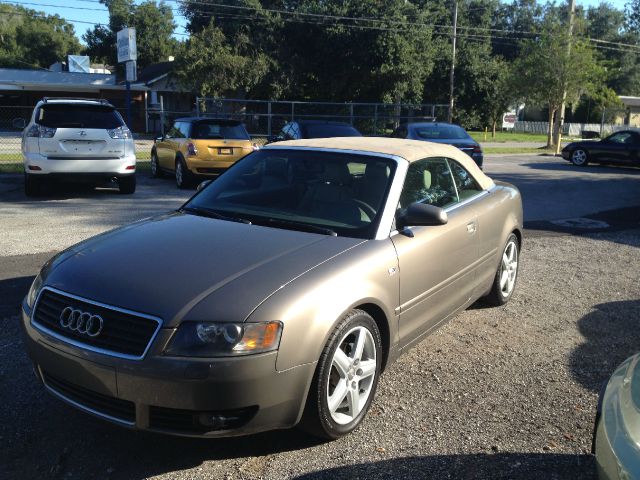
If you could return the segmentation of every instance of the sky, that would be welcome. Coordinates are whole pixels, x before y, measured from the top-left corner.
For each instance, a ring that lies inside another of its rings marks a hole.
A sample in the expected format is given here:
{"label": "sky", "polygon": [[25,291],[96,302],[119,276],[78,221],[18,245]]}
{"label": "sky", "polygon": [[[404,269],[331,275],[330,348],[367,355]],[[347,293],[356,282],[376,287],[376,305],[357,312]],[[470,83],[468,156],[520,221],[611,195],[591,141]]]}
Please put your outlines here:
{"label": "sky", "polygon": [[[92,28],[92,24],[99,23],[108,24],[108,14],[106,8],[96,0],[17,0],[13,1],[9,0],[0,0],[0,3],[14,3],[34,10],[43,11],[48,14],[57,14],[66,19],[73,24],[78,37],[81,38],[88,28]],[[185,32],[186,20],[178,14],[177,8],[178,2],[174,0],[169,0],[166,2],[174,8],[174,15],[177,25],[176,32],[179,38],[185,38],[180,34]],[[584,7],[595,6],[602,2],[599,0],[576,0],[576,4]],[[628,0],[609,0],[606,2],[612,4],[615,8],[623,9]],[[135,3],[141,3],[139,0]]]}

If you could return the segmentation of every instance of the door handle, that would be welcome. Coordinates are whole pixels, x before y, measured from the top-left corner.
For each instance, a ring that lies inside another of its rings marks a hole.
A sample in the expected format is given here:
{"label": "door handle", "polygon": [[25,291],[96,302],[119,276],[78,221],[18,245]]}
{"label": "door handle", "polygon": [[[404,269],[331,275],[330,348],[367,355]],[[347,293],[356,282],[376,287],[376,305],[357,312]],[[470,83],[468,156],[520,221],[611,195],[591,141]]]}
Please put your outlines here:
{"label": "door handle", "polygon": [[477,227],[476,222],[471,222],[467,224],[467,232],[470,234],[474,234],[476,231]]}

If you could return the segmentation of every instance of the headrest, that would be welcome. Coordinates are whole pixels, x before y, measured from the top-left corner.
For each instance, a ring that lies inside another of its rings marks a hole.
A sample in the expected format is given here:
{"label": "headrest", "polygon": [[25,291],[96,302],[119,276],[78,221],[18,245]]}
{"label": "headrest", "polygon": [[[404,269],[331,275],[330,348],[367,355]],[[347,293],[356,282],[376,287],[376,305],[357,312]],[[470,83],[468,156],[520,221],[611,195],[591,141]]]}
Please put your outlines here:
{"label": "headrest", "polygon": [[327,183],[331,183],[343,185],[348,184],[350,177],[350,173],[347,164],[343,162],[326,162],[324,171],[321,175],[321,179]]}

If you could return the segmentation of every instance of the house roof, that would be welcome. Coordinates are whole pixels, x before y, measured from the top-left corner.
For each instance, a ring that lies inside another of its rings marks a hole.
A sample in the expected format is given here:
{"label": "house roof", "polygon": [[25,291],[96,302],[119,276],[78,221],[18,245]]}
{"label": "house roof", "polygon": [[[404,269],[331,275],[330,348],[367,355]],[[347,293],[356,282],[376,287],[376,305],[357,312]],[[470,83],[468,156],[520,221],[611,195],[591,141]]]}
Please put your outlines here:
{"label": "house roof", "polygon": [[171,61],[167,61],[165,62],[161,62],[150,65],[142,69],[138,75],[137,82],[135,83],[142,83],[147,84],[152,83],[165,77],[174,70],[177,62]]}
{"label": "house roof", "polygon": [[[101,74],[66,72],[54,72],[46,70],[36,70],[0,68],[0,90],[57,91],[73,93],[84,92],[94,92],[102,90],[122,90],[126,87],[116,84],[116,76],[112,74]],[[132,85],[133,90],[148,90],[145,85]]]}
{"label": "house roof", "polygon": [[624,105],[628,107],[640,107],[640,97],[626,96],[619,96],[619,98]]}

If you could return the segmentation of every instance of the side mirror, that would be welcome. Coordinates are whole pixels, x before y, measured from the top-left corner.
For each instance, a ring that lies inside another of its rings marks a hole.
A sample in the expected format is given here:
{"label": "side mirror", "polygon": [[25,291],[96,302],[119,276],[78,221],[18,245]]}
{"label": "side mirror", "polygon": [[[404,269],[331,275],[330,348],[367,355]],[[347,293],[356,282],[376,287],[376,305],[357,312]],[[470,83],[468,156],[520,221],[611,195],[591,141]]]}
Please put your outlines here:
{"label": "side mirror", "polygon": [[196,191],[199,192],[206,187],[213,181],[211,180],[205,180],[198,184]]}
{"label": "side mirror", "polygon": [[409,226],[434,226],[447,224],[448,220],[446,212],[441,208],[431,205],[419,203],[412,203],[397,217],[396,221],[399,228],[402,229]]}
{"label": "side mirror", "polygon": [[157,142],[162,141],[163,141],[165,137],[163,136],[165,135],[160,134],[156,134],[156,136],[154,140]]}
{"label": "side mirror", "polygon": [[19,118],[13,118],[12,124],[13,128],[20,130],[23,130],[26,126],[26,122],[24,118],[17,117]]}
{"label": "side mirror", "polygon": [[267,141],[266,144],[282,141],[285,140],[283,139],[285,138],[280,135],[273,135],[267,137]]}

